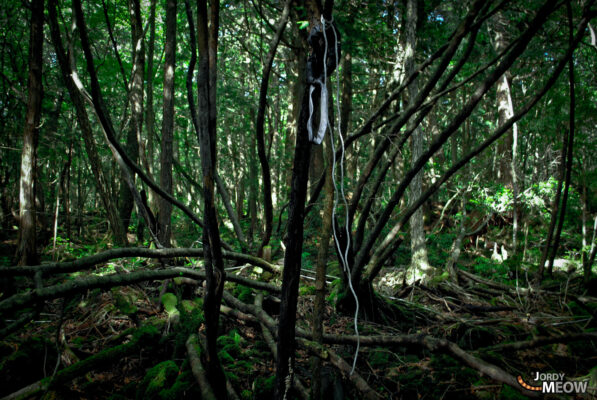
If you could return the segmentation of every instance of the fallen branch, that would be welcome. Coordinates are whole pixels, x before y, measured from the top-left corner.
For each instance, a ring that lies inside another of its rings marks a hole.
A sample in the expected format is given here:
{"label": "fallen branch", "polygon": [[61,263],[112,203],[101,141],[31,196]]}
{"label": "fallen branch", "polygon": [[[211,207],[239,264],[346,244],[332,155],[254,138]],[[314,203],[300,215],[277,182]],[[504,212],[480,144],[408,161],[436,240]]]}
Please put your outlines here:
{"label": "fallen branch", "polygon": [[[44,274],[73,272],[83,270],[108,261],[119,258],[137,257],[160,258],[193,257],[203,257],[203,249],[191,248],[170,248],[154,249],[135,247],[129,248],[120,248],[112,249],[95,254],[91,256],[80,258],[72,261],[60,262],[54,262],[36,266],[4,267],[0,267],[0,276],[20,276],[27,275],[31,276],[40,271]],[[233,260],[247,263],[257,267],[260,267],[272,273],[280,273],[281,270],[279,266],[272,264],[260,258],[246,254],[223,250],[222,252],[225,259]]]}
{"label": "fallen branch", "polygon": [[[440,339],[427,335],[394,335],[390,336],[360,336],[360,346],[403,346],[409,349],[415,347],[424,348],[434,353],[445,353],[462,362],[472,368],[496,381],[507,384],[525,395],[533,397],[537,394],[525,391],[518,383],[515,377],[497,366],[489,363],[468,353],[462,349],[456,344],[445,339]],[[332,344],[357,344],[357,336],[332,335],[328,334],[324,336],[324,342]]]}
{"label": "fallen branch", "polygon": [[[166,279],[178,277],[186,277],[194,279],[205,279],[205,272],[199,271],[181,267],[174,267],[174,268],[143,271],[137,271],[126,274],[120,273],[103,276],[93,276],[74,280],[61,284],[38,289],[34,289],[28,292],[17,294],[10,297],[0,303],[0,315],[17,308],[22,308],[36,302],[65,296],[82,292],[86,290],[98,288],[106,288],[118,286],[123,286],[144,281]],[[271,284],[256,281],[236,275],[228,275],[225,280],[238,283],[261,290],[268,290],[276,293],[280,293],[280,288]]]}
{"label": "fallen branch", "polygon": [[582,333],[550,337],[540,337],[527,341],[521,341],[491,346],[479,349],[477,351],[482,353],[495,352],[501,353],[507,351],[515,351],[539,347],[550,344],[559,343],[567,343],[577,341],[597,340],[597,332],[586,332]]}
{"label": "fallen branch", "polygon": [[[323,341],[327,344],[344,344],[356,346],[358,340],[360,340],[360,346],[400,346],[408,349],[417,348],[423,348],[435,353],[445,353],[462,362],[466,365],[489,377],[494,380],[508,385],[528,396],[535,397],[536,393],[525,391],[518,383],[515,377],[499,367],[483,360],[468,353],[452,342],[423,334],[364,336],[357,337],[353,335],[340,335],[324,334]],[[244,303],[225,291],[224,299],[231,304],[247,313],[251,313],[268,327],[275,326],[275,322],[267,313],[255,306]],[[301,338],[311,340],[311,335],[302,329],[296,328],[296,335]]]}

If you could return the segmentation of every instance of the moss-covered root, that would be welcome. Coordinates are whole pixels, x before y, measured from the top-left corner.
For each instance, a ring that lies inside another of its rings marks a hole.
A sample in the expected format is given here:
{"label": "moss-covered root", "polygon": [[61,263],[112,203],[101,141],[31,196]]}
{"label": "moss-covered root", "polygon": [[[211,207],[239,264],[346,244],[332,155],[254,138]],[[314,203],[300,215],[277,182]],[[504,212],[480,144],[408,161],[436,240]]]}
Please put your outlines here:
{"label": "moss-covered root", "polygon": [[199,385],[201,392],[201,398],[204,400],[216,400],[215,395],[207,379],[205,371],[198,354],[197,349],[199,346],[197,336],[193,334],[189,336],[189,337],[186,343],[187,352],[192,371]]}
{"label": "moss-covered root", "polygon": [[161,338],[158,329],[154,326],[148,325],[137,330],[130,341],[124,344],[108,349],[102,351],[86,359],[68,367],[60,371],[52,378],[43,379],[5,397],[0,400],[15,400],[28,398],[40,392],[55,388],[76,378],[90,371],[111,363],[115,360],[121,359],[128,355],[135,353],[140,348],[156,342]]}

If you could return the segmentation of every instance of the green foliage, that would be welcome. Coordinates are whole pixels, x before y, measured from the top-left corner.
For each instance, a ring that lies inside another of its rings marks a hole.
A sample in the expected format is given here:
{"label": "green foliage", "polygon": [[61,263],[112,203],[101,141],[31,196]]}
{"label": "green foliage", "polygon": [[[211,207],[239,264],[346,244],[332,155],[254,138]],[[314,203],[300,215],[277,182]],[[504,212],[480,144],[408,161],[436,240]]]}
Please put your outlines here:
{"label": "green foliage", "polygon": [[474,259],[473,272],[484,277],[489,278],[496,280],[501,280],[508,279],[508,274],[510,269],[507,263],[499,263],[492,260],[488,258],[482,257],[478,257]]}
{"label": "green foliage", "polygon": [[342,280],[340,279],[334,279],[330,285],[329,290],[329,295],[327,298],[327,302],[330,303],[334,304],[335,303],[343,296],[342,291]]}
{"label": "green foliage", "polygon": [[511,189],[498,184],[495,188],[489,188],[479,187],[473,192],[474,194],[469,201],[471,203],[480,206],[485,209],[500,214],[512,210],[513,200],[513,193]]}
{"label": "green foliage", "polygon": [[316,290],[315,286],[307,285],[303,285],[299,287],[299,293],[301,296],[310,295],[314,295],[316,291]]}

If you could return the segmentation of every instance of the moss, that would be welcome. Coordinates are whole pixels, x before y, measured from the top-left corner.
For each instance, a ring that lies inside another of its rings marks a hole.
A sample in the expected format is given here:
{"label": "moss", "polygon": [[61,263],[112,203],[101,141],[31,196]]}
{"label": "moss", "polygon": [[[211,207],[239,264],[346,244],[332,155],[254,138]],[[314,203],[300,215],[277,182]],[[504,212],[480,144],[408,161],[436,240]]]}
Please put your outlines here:
{"label": "moss", "polygon": [[202,308],[203,304],[203,300],[197,298],[192,302],[197,305],[190,312],[183,306],[180,311],[180,322],[176,327],[172,334],[174,337],[174,354],[173,358],[186,358],[186,342],[190,334],[196,333],[201,325],[204,323],[204,316]]}
{"label": "moss", "polygon": [[170,388],[162,390],[159,395],[161,400],[176,400],[184,398],[199,398],[200,396],[199,390],[187,360],[185,360],[181,368],[181,373],[179,373],[174,383]]}
{"label": "moss", "polygon": [[253,290],[250,288],[246,286],[242,285],[236,285],[236,287],[233,293],[240,301],[247,303],[252,303],[253,301]]}
{"label": "moss", "polygon": [[160,393],[170,388],[175,382],[179,370],[177,365],[173,361],[169,360],[160,363],[148,370],[141,384],[138,388],[136,397],[138,400],[151,399],[158,399],[163,398]]}
{"label": "moss", "polygon": [[259,377],[254,381],[252,389],[253,389],[253,400],[268,400],[272,398],[274,393],[275,375],[267,378]]}

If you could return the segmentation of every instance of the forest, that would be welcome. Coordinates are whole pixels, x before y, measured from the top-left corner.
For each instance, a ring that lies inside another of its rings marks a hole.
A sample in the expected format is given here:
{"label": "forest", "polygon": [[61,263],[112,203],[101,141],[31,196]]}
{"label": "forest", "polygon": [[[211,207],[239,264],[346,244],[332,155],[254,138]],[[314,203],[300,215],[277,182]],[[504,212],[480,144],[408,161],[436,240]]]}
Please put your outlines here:
{"label": "forest", "polygon": [[524,399],[528,398],[595,399],[597,395],[597,9],[596,0],[162,0],[2,0],[0,4],[0,399],[9,399]]}

